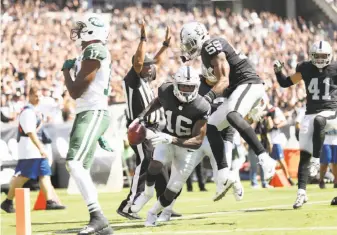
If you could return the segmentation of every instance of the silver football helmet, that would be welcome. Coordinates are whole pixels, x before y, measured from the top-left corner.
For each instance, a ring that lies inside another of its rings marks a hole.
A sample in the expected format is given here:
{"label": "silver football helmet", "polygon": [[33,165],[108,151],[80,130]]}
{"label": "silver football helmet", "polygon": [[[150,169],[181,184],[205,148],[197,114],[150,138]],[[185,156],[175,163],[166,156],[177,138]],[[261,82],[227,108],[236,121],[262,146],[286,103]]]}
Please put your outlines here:
{"label": "silver football helmet", "polygon": [[332,48],[330,44],[326,41],[317,41],[319,42],[315,42],[310,49],[310,55],[312,64],[314,64],[317,68],[321,69],[325,67],[331,63],[332,61]]}
{"label": "silver football helmet", "polygon": [[203,43],[210,38],[207,30],[204,24],[197,22],[191,22],[183,25],[183,26],[180,33],[180,47],[183,54],[188,60],[193,59],[199,56],[202,48]]}
{"label": "silver football helmet", "polygon": [[188,66],[183,66],[178,69],[178,70],[174,76],[173,79],[174,88],[173,92],[175,96],[176,96],[178,100],[184,103],[193,101],[196,97],[197,97],[200,84],[200,81],[198,72],[193,69],[192,67]]}

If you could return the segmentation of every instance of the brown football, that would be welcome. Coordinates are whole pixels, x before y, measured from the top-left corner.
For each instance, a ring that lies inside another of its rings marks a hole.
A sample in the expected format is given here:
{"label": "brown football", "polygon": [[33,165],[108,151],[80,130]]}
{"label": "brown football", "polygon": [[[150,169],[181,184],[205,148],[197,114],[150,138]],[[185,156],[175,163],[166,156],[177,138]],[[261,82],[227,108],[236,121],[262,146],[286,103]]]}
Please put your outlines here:
{"label": "brown football", "polygon": [[141,143],[145,140],[146,134],[146,129],[144,125],[140,123],[136,123],[131,126],[129,126],[128,131],[128,139],[130,144],[133,145],[137,145]]}

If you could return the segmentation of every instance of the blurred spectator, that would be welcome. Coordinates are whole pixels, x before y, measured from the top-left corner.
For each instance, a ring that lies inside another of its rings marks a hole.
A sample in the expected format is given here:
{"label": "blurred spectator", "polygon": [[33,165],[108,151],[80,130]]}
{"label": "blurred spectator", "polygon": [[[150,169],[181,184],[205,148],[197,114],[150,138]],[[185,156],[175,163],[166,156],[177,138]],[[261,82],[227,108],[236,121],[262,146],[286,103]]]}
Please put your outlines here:
{"label": "blurred spectator", "polygon": [[[122,85],[122,80],[131,65],[132,52],[136,50],[134,40],[140,37],[137,24],[137,20],[144,17],[147,22],[149,43],[147,50],[152,56],[160,46],[165,35],[165,26],[170,24],[172,37],[170,50],[168,50],[167,60],[157,74],[157,78],[152,85],[156,88],[174,73],[181,64],[179,57],[179,32],[184,23],[194,20],[203,22],[209,30],[211,36],[225,36],[234,47],[246,54],[255,66],[259,75],[265,82],[268,89],[268,95],[273,105],[281,108],[290,122],[293,122],[294,111],[297,103],[305,98],[305,88],[303,82],[295,87],[288,89],[281,88],[276,81],[273,70],[273,60],[277,58],[285,62],[287,74],[294,72],[297,63],[308,58],[308,49],[314,41],[324,39],[330,41],[334,51],[334,56],[336,60],[337,48],[337,32],[332,25],[322,22],[316,26],[309,22],[305,22],[302,18],[285,20],[278,16],[267,12],[258,13],[245,10],[240,16],[228,10],[224,12],[216,9],[216,20],[212,9],[206,8],[202,10],[195,8],[189,12],[185,12],[177,8],[164,9],[159,4],[149,8],[141,8],[137,6],[121,9],[112,9],[110,35],[108,45],[111,51],[112,59],[112,71],[110,104],[125,101]],[[10,3],[13,1],[3,1],[3,11],[1,15],[1,21],[3,30],[2,45],[2,61],[0,69],[2,80],[1,94],[5,94],[1,101],[5,107],[0,110],[4,115],[8,115],[12,121],[20,111],[27,99],[27,91],[33,84],[44,88],[44,96],[40,108],[47,112],[48,122],[59,122],[72,120],[74,112],[74,103],[67,93],[64,84],[64,80],[60,70],[64,60],[74,57],[78,54],[78,48],[70,41],[69,36],[74,19],[91,7],[91,1],[75,0],[69,0],[59,1],[65,4],[63,9],[50,1],[31,1],[27,0],[22,3]],[[191,65],[199,68],[200,62],[196,60]]]}

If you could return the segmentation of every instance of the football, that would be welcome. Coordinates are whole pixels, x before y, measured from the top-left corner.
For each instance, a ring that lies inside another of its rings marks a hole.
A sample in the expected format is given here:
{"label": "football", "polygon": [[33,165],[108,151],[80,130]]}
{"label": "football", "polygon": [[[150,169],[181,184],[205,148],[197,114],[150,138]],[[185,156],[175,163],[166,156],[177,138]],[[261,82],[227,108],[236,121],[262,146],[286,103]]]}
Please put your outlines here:
{"label": "football", "polygon": [[146,134],[146,129],[144,125],[140,123],[136,123],[134,124],[129,126],[128,131],[128,139],[130,144],[133,145],[137,145],[141,143],[145,140]]}

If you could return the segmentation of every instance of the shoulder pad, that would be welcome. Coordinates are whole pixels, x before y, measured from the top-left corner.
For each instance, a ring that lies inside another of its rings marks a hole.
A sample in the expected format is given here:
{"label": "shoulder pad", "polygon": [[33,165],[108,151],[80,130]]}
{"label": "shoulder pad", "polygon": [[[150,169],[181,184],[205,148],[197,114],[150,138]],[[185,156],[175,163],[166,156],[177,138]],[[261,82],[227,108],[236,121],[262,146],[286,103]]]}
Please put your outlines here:
{"label": "shoulder pad", "polygon": [[312,64],[308,61],[301,61],[303,62],[299,62],[296,67],[296,72],[302,72],[302,71],[308,64]]}
{"label": "shoulder pad", "polygon": [[108,51],[105,46],[100,43],[93,43],[95,44],[91,44],[87,47],[85,49],[83,53],[83,57],[82,60],[86,60],[89,59],[101,61],[107,58],[107,55]]}

